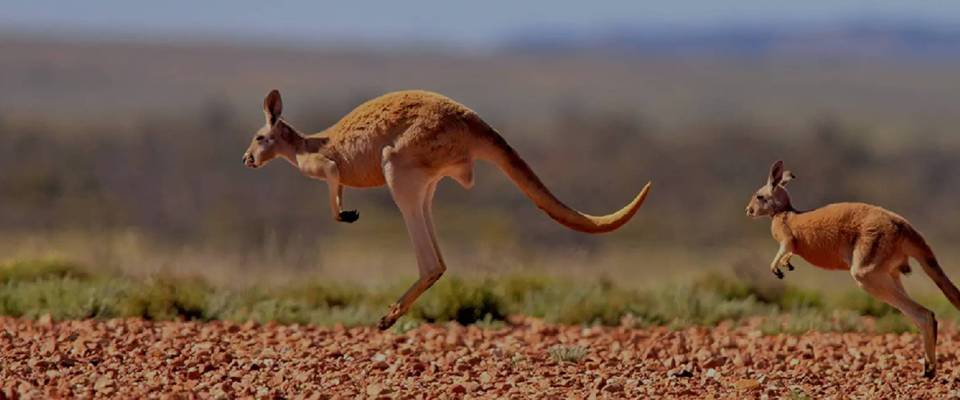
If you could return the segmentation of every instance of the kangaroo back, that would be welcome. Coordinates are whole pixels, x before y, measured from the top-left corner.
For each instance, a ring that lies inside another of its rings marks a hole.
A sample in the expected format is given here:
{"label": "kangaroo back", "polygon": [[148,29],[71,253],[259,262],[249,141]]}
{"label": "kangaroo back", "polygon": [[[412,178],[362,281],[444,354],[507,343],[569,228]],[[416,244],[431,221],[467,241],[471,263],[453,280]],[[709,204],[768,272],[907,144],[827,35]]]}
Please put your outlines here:
{"label": "kangaroo back", "polygon": [[642,206],[651,186],[649,182],[645,185],[637,196],[626,206],[614,213],[602,216],[589,215],[571,208],[556,198],[515,150],[493,129],[477,118],[471,129],[478,135],[478,150],[474,156],[490,161],[499,167],[535,205],[560,224],[577,231],[591,233],[601,233],[613,231],[628,222]]}
{"label": "kangaroo back", "polygon": [[926,274],[930,277],[947,298],[956,308],[960,309],[960,291],[951,281],[947,276],[939,264],[934,253],[921,234],[907,224],[905,232],[905,249],[907,254],[917,260],[921,265]]}

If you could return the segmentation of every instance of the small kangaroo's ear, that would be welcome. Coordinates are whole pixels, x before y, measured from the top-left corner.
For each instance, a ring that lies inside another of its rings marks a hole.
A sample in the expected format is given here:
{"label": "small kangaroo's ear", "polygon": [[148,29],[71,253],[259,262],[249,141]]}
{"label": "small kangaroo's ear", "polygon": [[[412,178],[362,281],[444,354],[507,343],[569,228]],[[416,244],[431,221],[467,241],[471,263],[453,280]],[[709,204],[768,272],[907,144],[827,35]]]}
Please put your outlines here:
{"label": "small kangaroo's ear", "polygon": [[796,175],[791,171],[787,170],[785,170],[782,175],[782,178],[779,184],[781,187],[785,187],[787,183],[795,179],[796,179]]}
{"label": "small kangaroo's ear", "polygon": [[783,168],[783,160],[778,160],[771,166],[770,173],[768,179],[768,184],[771,186],[776,186],[780,184],[783,178],[784,169]]}
{"label": "small kangaroo's ear", "polygon": [[267,120],[271,126],[274,125],[281,115],[282,109],[282,102],[280,94],[278,90],[274,89],[264,99],[263,109]]}

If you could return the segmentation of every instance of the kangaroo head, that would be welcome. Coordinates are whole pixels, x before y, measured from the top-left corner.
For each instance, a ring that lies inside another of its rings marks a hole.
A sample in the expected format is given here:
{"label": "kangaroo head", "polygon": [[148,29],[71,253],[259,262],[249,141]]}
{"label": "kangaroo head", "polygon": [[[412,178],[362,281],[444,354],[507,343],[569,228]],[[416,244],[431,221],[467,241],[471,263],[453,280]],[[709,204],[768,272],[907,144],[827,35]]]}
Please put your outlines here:
{"label": "kangaroo head", "polygon": [[769,216],[792,209],[790,198],[785,186],[790,181],[795,179],[795,175],[790,171],[784,170],[783,162],[778,160],[772,166],[768,178],[767,183],[756,191],[746,207],[746,214],[751,217]]}
{"label": "kangaroo head", "polygon": [[300,135],[292,127],[280,118],[282,110],[282,101],[279,91],[273,89],[264,99],[263,109],[265,117],[265,125],[259,129],[256,133],[243,157],[243,161],[246,166],[253,168],[258,168],[278,156],[282,156],[290,160],[295,157],[295,139]]}

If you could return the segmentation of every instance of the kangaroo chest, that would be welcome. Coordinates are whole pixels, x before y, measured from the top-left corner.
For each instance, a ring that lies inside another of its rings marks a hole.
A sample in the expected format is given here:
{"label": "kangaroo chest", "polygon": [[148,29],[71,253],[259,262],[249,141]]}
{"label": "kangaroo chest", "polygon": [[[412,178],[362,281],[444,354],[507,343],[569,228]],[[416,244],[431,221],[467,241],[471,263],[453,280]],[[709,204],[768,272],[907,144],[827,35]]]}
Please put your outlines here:
{"label": "kangaroo chest", "polygon": [[788,225],[785,220],[775,221],[772,226],[773,237],[779,242],[790,241],[793,245],[793,253],[801,257],[809,263],[818,267],[831,270],[840,270],[849,269],[849,256],[850,250],[849,241],[844,233],[837,229],[832,229],[828,226],[813,225],[808,227],[797,227]]}

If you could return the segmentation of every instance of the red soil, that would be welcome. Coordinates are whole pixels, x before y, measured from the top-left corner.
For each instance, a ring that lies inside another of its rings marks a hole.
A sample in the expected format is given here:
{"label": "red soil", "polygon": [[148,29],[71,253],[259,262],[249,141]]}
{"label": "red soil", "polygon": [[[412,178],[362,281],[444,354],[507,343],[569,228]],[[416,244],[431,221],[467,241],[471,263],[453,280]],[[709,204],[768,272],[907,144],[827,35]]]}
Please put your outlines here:
{"label": "red soil", "polygon": [[[0,398],[105,397],[117,398],[175,397],[339,398],[532,398],[608,397],[613,398],[778,398],[806,392],[811,398],[960,398],[960,334],[951,328],[941,331],[939,350],[940,374],[933,380],[921,378],[920,339],[914,334],[809,333],[799,336],[763,336],[753,327],[692,328],[676,331],[660,328],[594,327],[556,326],[528,320],[498,330],[450,325],[423,326],[404,334],[382,333],[372,328],[330,328],[223,323],[157,322],[129,320],[50,322],[0,318]],[[553,346],[582,346],[587,352],[576,362],[553,360],[549,352]]]}

